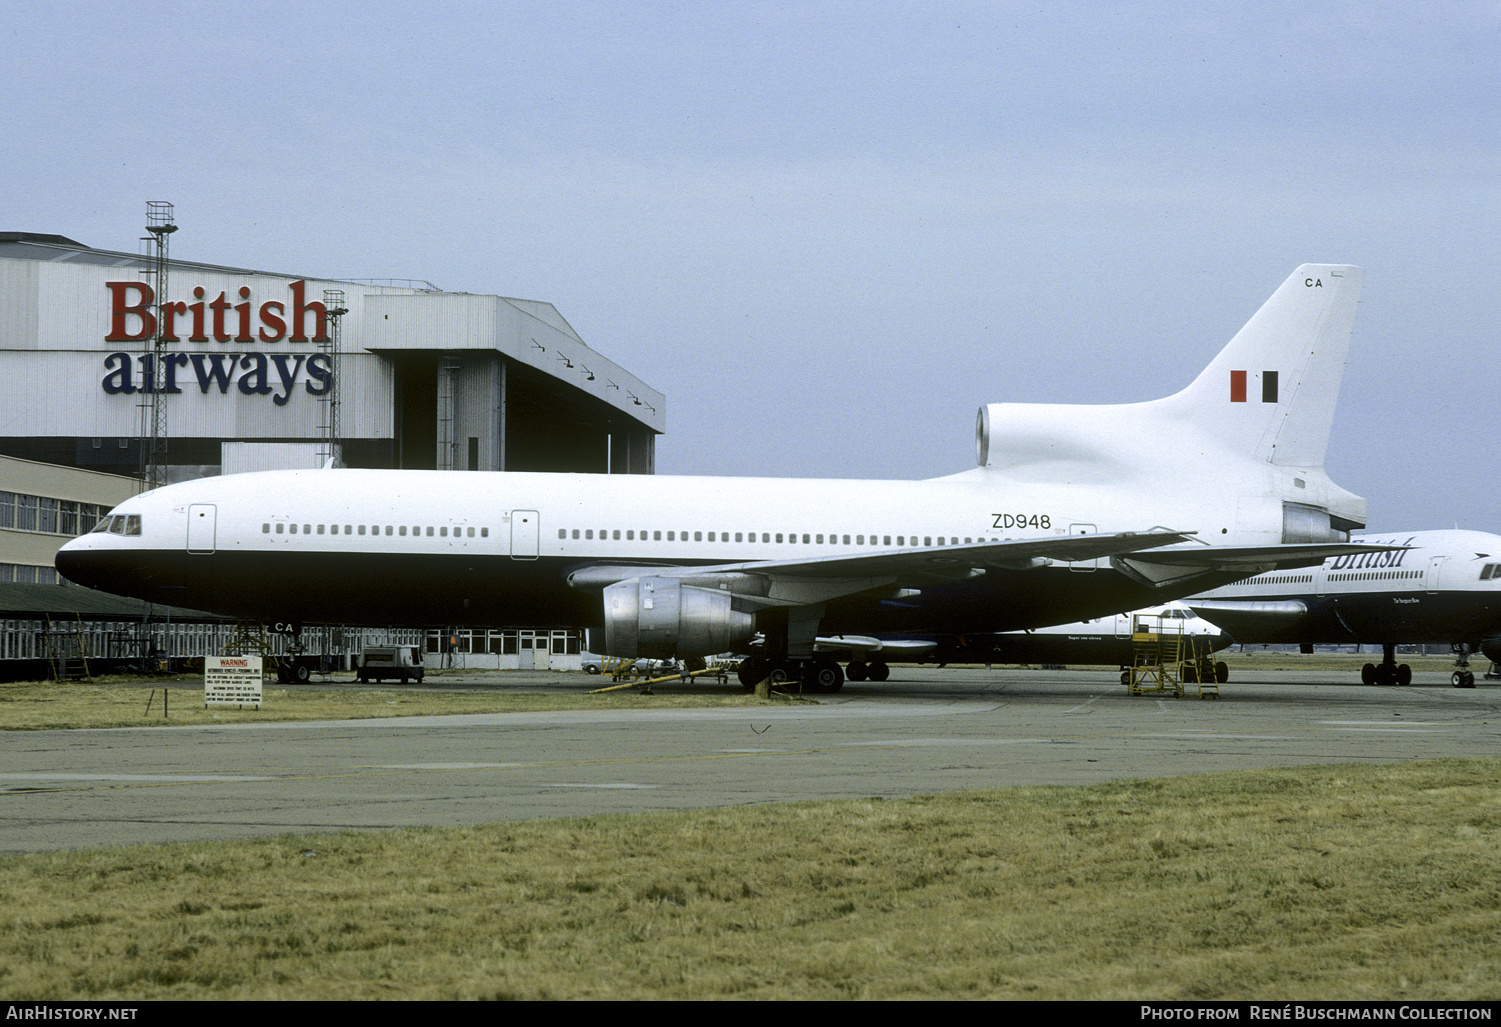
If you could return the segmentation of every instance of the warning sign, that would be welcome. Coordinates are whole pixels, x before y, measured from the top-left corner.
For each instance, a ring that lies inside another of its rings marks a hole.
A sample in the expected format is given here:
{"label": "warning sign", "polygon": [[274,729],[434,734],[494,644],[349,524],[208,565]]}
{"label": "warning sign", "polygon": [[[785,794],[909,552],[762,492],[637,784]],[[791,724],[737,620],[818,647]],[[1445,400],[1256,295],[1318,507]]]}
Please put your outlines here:
{"label": "warning sign", "polygon": [[210,656],[205,658],[204,692],[206,704],[262,705],[262,656]]}

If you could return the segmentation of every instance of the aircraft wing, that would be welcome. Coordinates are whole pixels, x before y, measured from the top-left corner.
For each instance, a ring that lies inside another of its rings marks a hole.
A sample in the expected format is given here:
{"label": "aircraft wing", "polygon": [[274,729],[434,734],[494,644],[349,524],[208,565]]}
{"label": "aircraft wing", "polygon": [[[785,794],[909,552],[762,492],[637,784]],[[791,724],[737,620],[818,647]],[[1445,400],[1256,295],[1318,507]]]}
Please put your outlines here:
{"label": "aircraft wing", "polygon": [[1238,547],[1157,548],[1150,552],[1138,552],[1112,557],[1112,565],[1118,570],[1142,583],[1162,587],[1208,572],[1225,572],[1247,577],[1270,571],[1316,566],[1328,558],[1364,553],[1406,549],[1402,546],[1367,545],[1358,543],[1312,543]]}
{"label": "aircraft wing", "polygon": [[666,578],[691,586],[727,592],[752,607],[805,605],[876,589],[979,577],[989,567],[1017,570],[1044,565],[1044,561],[1083,561],[1139,552],[1186,541],[1188,533],[1160,530],[1151,532],[1065,536],[898,549],[791,560],[749,561],[699,566],[624,564],[599,564],[575,568],[566,579],[574,589],[599,590],[635,578]]}
{"label": "aircraft wing", "polygon": [[1300,600],[1207,600],[1187,599],[1181,601],[1198,616],[1215,624],[1234,638],[1252,642],[1267,635],[1268,631],[1279,632],[1292,628],[1309,613],[1307,604]]}

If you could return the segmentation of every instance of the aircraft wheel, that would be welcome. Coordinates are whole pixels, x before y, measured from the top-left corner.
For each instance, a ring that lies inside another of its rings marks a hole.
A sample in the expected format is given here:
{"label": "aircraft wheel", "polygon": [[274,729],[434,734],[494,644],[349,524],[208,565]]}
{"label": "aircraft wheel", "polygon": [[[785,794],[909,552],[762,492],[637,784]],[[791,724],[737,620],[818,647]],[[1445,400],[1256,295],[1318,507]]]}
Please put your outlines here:
{"label": "aircraft wheel", "polygon": [[848,664],[847,673],[848,680],[859,682],[867,680],[868,676],[868,667],[863,661],[852,661]]}
{"label": "aircraft wheel", "polygon": [[1129,670],[1122,670],[1120,676],[1120,681],[1123,686],[1129,687],[1131,674]]}
{"label": "aircraft wheel", "polygon": [[1214,667],[1214,679],[1216,683],[1222,684],[1228,681],[1228,665],[1223,661],[1218,661]]}
{"label": "aircraft wheel", "polygon": [[813,691],[829,694],[837,692],[844,686],[844,673],[838,664],[832,660],[824,661],[820,660],[814,663],[812,670]]}
{"label": "aircraft wheel", "polygon": [[889,677],[890,673],[889,668],[885,663],[878,662],[870,664],[869,669],[869,680],[877,682],[885,682]]}
{"label": "aircraft wheel", "polygon": [[291,676],[295,683],[302,684],[306,684],[310,681],[311,675],[311,671],[308,665],[299,662],[293,665],[291,672]]}
{"label": "aircraft wheel", "polygon": [[1410,666],[1406,664],[1401,664],[1395,668],[1395,681],[1397,685],[1406,687],[1411,684],[1412,676],[1412,672]]}
{"label": "aircraft wheel", "polygon": [[1366,685],[1374,685],[1377,679],[1376,666],[1371,663],[1367,663],[1362,667],[1361,676],[1362,683]]}
{"label": "aircraft wheel", "polygon": [[742,689],[749,691],[754,689],[758,683],[766,677],[766,661],[759,657],[748,657],[739,662],[737,669],[737,676]]}
{"label": "aircraft wheel", "polygon": [[1459,688],[1474,688],[1474,673],[1467,671],[1457,671],[1452,674],[1451,681],[1454,687]]}
{"label": "aircraft wheel", "polygon": [[793,679],[792,669],[785,663],[779,661],[770,665],[767,676],[773,686],[784,685]]}

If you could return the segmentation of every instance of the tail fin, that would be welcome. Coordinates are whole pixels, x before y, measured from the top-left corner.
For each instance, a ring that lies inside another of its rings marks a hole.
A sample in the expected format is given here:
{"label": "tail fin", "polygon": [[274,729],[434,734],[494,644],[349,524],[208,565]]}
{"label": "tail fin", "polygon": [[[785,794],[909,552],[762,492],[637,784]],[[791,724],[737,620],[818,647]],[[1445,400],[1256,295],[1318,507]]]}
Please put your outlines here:
{"label": "tail fin", "polygon": [[1323,465],[1364,273],[1361,268],[1345,265],[1307,264],[1299,266],[1188,388],[1155,404],[1172,417],[1180,418],[1221,439],[1231,449],[1282,466],[1319,467]]}

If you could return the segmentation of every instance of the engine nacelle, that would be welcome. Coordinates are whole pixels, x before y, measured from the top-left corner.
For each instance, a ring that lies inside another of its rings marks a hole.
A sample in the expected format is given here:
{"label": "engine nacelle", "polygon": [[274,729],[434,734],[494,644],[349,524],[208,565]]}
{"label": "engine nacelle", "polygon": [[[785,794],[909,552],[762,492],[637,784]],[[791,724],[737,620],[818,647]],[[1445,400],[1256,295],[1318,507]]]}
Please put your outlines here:
{"label": "engine nacelle", "polygon": [[752,614],[733,610],[733,597],[725,592],[685,585],[675,578],[648,576],[619,582],[604,588],[605,653],[614,657],[662,659],[706,656],[733,650],[749,640],[755,632]]}

